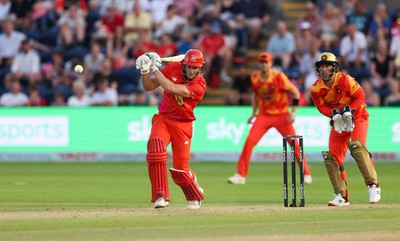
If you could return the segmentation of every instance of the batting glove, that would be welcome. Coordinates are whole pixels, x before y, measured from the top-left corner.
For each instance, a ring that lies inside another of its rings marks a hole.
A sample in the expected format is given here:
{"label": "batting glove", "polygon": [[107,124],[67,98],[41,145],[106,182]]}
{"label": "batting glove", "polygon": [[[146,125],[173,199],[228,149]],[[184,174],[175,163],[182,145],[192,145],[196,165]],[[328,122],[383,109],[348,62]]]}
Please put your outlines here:
{"label": "batting glove", "polygon": [[144,54],[137,58],[136,63],[136,68],[141,70],[141,74],[149,74],[150,70],[150,67],[152,63],[150,57],[148,55]]}
{"label": "batting glove", "polygon": [[152,72],[153,72],[157,70],[162,66],[162,62],[160,57],[157,53],[153,52],[148,52],[150,53],[145,53],[151,58],[152,66],[151,65]]}
{"label": "batting glove", "polygon": [[349,106],[345,106],[343,109],[343,115],[342,113],[343,119],[344,123],[345,121],[346,127],[345,131],[348,132],[352,132],[355,126],[354,123],[354,116],[353,118],[354,109],[350,109],[352,108]]}
{"label": "batting glove", "polygon": [[340,111],[341,110],[335,109],[332,110],[331,124],[336,132],[340,134],[344,131],[346,130],[346,124],[343,119],[343,117]]}

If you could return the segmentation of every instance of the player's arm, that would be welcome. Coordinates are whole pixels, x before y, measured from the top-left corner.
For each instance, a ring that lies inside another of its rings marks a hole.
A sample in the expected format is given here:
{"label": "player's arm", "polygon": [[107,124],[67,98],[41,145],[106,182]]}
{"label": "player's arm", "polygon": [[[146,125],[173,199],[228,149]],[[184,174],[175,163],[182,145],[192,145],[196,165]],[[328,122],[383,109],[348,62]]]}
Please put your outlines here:
{"label": "player's arm", "polygon": [[165,77],[162,73],[162,72],[157,69],[155,71],[154,69],[155,81],[156,81],[163,87],[164,91],[171,94],[176,95],[183,97],[190,97],[190,94],[188,88],[187,89],[186,85],[180,84],[175,84]]}
{"label": "player's arm", "polygon": [[151,74],[142,74],[142,84],[144,89],[148,91],[149,91],[153,90],[159,86],[161,85],[156,81],[155,77],[151,78],[150,75]]}
{"label": "player's arm", "polygon": [[300,93],[298,89],[299,88],[296,88],[291,82],[290,84],[292,85],[290,89],[289,90],[290,95],[292,96],[292,101],[293,99],[292,104],[291,113],[294,115],[296,111],[299,104]]}
{"label": "player's arm", "polygon": [[361,87],[356,80],[348,76],[348,83],[350,86],[350,94],[351,100],[350,105],[351,109],[357,110],[364,104],[366,96],[365,93]]}

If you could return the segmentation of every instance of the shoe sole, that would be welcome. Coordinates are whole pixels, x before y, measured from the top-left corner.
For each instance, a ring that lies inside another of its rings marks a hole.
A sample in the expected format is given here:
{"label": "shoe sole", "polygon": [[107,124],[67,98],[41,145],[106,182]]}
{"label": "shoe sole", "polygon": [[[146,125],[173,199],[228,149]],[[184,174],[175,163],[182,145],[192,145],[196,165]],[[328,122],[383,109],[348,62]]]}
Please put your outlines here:
{"label": "shoe sole", "polygon": [[156,209],[163,208],[169,205],[169,202],[166,202],[165,205],[158,205],[154,207]]}
{"label": "shoe sole", "polygon": [[230,180],[228,180],[228,183],[238,185],[243,185],[246,183],[244,182],[234,182]]}
{"label": "shoe sole", "polygon": [[344,206],[348,206],[351,204],[349,203],[343,203],[339,205],[338,205],[328,202],[328,206],[335,206],[339,207]]}

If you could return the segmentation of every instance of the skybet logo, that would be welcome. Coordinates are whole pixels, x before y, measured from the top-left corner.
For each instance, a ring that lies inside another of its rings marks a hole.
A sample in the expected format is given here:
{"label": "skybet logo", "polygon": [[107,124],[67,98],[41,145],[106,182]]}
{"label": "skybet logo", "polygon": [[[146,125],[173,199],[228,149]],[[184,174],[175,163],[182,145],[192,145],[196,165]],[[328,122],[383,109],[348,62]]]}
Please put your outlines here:
{"label": "skybet logo", "polygon": [[26,116],[24,117],[0,117],[0,146],[68,146],[69,142],[69,123],[68,118],[63,116],[59,117],[53,117],[49,116],[43,117],[31,117]]}

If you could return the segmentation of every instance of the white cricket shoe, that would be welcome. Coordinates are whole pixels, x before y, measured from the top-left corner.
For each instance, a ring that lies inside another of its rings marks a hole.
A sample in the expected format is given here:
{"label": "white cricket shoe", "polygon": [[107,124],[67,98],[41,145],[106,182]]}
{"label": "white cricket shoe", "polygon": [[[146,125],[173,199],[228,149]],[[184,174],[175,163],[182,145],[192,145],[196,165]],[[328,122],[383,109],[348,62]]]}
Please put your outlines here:
{"label": "white cricket shoe", "polygon": [[328,202],[328,206],[349,206],[350,203],[340,194],[337,194],[333,200]]}
{"label": "white cricket shoe", "polygon": [[188,204],[187,209],[192,210],[196,210],[200,208],[201,206],[201,201],[193,200],[189,201]]}
{"label": "white cricket shoe", "polygon": [[368,191],[370,195],[370,197],[369,199],[371,204],[379,202],[379,201],[381,198],[381,188],[376,186],[376,184],[371,184],[373,185],[368,185]]}
{"label": "white cricket shoe", "polygon": [[308,184],[312,184],[312,176],[310,175],[304,175],[304,183]]}
{"label": "white cricket shoe", "polygon": [[236,173],[237,174],[235,174],[231,177],[228,178],[228,182],[232,184],[245,184],[246,182],[246,178],[242,176],[241,175]]}
{"label": "white cricket shoe", "polygon": [[169,205],[169,204],[168,200],[167,202],[165,198],[161,197],[159,198],[155,201],[154,206],[156,209],[159,208],[163,208]]}

